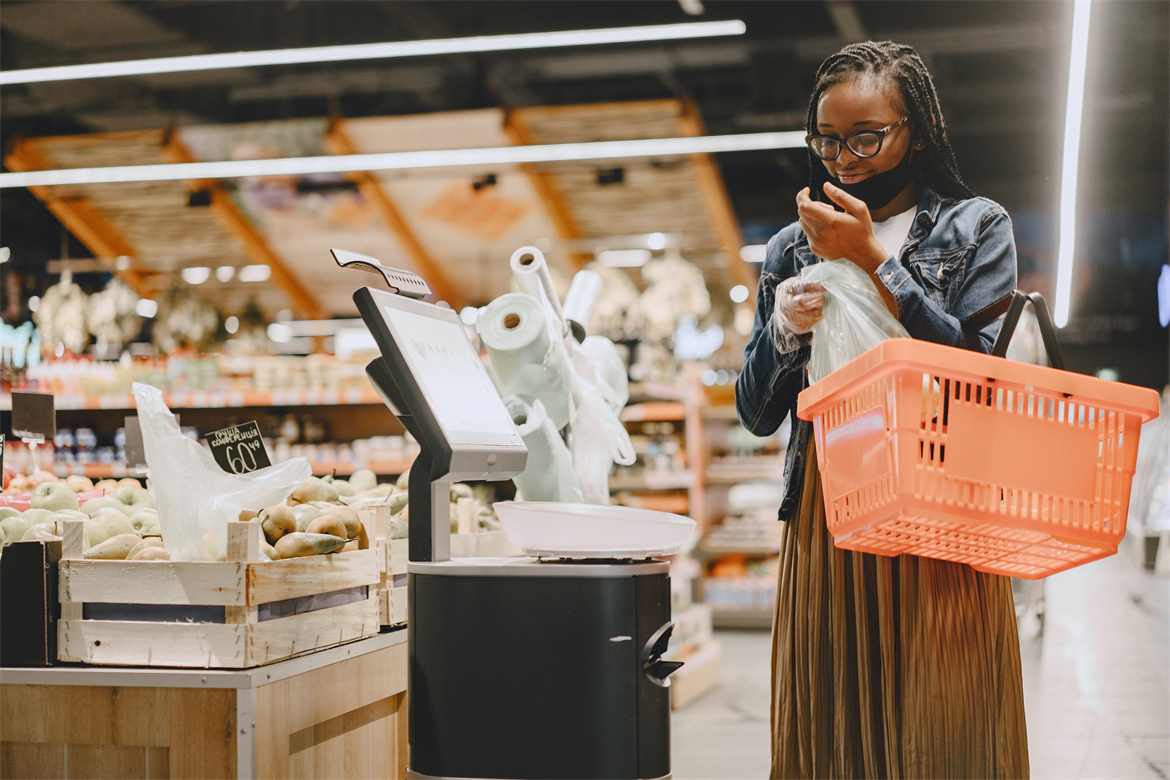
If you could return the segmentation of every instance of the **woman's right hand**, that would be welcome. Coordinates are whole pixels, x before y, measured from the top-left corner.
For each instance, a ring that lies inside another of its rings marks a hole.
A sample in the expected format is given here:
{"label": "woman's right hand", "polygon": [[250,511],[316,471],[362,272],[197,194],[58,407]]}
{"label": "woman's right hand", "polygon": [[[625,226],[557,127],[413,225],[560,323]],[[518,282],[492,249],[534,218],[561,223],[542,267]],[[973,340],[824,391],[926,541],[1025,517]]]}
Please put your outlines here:
{"label": "woman's right hand", "polygon": [[824,295],[825,288],[821,283],[805,281],[801,276],[793,276],[779,283],[776,288],[774,310],[770,324],[774,343],[794,348],[798,345],[796,337],[810,332],[823,315]]}

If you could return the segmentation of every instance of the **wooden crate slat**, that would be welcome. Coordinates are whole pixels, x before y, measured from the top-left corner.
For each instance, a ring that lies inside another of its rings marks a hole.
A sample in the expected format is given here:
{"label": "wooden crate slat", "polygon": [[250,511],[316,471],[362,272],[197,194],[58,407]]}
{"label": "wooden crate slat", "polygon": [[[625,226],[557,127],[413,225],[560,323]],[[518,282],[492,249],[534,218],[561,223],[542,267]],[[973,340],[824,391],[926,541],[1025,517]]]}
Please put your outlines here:
{"label": "wooden crate slat", "polygon": [[372,590],[370,598],[346,605],[248,625],[246,661],[248,666],[255,666],[354,640],[378,632],[378,604],[376,594]]}
{"label": "wooden crate slat", "polygon": [[192,562],[93,560],[62,560],[60,564],[59,593],[61,602],[151,604],[160,605],[192,605],[245,606],[245,564],[240,562]]}
{"label": "wooden crate slat", "polygon": [[61,660],[107,665],[113,665],[244,668],[245,656],[247,624],[178,623],[84,620],[66,620],[59,623],[59,656]]}
{"label": "wooden crate slat", "polygon": [[334,591],[364,585],[376,585],[379,579],[377,570],[376,551],[371,549],[267,562],[249,565],[247,571],[248,584],[246,602],[248,606]]}

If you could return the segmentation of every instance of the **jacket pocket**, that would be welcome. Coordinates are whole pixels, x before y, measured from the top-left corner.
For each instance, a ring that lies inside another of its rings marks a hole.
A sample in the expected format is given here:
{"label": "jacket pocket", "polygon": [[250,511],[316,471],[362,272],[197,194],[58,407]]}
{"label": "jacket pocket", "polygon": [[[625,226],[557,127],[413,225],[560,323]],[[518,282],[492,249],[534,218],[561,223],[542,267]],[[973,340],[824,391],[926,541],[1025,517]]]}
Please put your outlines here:
{"label": "jacket pocket", "polygon": [[929,248],[913,254],[910,259],[910,264],[932,300],[949,313],[953,305],[956,292],[961,284],[965,274],[967,260],[976,247],[975,242],[958,247],[945,249]]}

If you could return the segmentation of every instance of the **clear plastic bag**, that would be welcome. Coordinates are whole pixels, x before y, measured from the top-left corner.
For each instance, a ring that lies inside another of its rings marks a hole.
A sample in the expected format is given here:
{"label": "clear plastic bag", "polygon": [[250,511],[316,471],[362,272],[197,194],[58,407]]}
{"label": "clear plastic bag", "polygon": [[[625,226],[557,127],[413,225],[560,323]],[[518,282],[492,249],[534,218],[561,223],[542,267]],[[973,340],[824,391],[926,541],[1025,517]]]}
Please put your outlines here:
{"label": "clear plastic bag", "polygon": [[807,281],[821,282],[826,290],[822,319],[813,327],[811,353],[807,368],[810,383],[818,381],[884,340],[897,337],[909,338],[908,332],[889,311],[869,276],[851,261],[842,259],[822,262],[802,268],[802,277]]}
{"label": "clear plastic bag", "polygon": [[257,510],[285,501],[290,493],[312,473],[306,458],[298,458],[249,473],[237,475],[224,472],[207,449],[184,435],[157,387],[135,382],[133,388],[143,438],[144,450],[164,541],[172,560],[193,561],[215,560],[226,552],[227,522],[236,520],[242,510]]}

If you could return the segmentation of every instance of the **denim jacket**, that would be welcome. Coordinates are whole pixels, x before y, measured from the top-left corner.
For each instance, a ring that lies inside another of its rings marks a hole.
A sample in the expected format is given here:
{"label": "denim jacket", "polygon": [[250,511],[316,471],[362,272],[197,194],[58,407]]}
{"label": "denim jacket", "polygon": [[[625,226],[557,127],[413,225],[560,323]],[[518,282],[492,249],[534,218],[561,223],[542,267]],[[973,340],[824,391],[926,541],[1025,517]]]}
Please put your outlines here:
{"label": "denim jacket", "polygon": [[[942,197],[925,184],[919,188],[916,217],[898,257],[890,257],[877,268],[877,277],[897,302],[899,320],[912,337],[988,353],[1000,328],[997,319],[1006,309],[1008,297],[1016,285],[1016,255],[1010,219],[1002,207],[986,198],[955,199]],[[813,424],[796,418],[797,394],[808,385],[805,368],[810,352],[808,345],[784,352],[772,340],[768,324],[773,314],[776,284],[821,260],[813,254],[798,222],[781,229],[769,242],[759,282],[754,324],[745,349],[744,365],[736,383],[736,407],[739,420],[751,432],[762,437],[774,433],[791,413],[792,429],[784,469],[785,491],[779,514],[782,520],[790,516],[800,495],[804,473],[804,461]]]}

